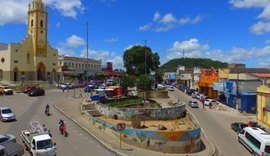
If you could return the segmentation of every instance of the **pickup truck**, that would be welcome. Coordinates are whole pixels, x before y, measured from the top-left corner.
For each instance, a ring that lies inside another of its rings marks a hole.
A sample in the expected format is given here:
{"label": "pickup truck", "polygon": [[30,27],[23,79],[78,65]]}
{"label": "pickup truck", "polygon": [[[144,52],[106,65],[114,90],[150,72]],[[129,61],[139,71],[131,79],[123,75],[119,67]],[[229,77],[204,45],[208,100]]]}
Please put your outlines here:
{"label": "pickup truck", "polygon": [[30,123],[31,127],[32,127],[31,130],[25,130],[21,131],[20,135],[22,139],[22,141],[25,145],[27,150],[34,156],[56,156],[56,143],[53,143],[52,139],[49,135],[49,134],[43,131],[43,126],[42,128],[39,122],[34,122]]}
{"label": "pickup truck", "polygon": [[20,156],[24,154],[24,149],[23,145],[21,145],[17,143],[10,141],[6,142],[4,142],[0,144],[0,156]]}

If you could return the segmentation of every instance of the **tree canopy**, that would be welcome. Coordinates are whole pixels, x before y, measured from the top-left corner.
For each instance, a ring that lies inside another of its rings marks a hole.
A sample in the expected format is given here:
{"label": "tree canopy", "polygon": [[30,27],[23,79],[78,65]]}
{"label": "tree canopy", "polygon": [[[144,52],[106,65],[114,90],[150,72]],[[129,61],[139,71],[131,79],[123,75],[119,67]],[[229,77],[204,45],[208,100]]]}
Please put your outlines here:
{"label": "tree canopy", "polygon": [[228,63],[218,61],[210,60],[212,59],[202,58],[181,58],[177,59],[173,59],[162,65],[159,69],[160,70],[164,72],[176,72],[177,68],[179,65],[184,66],[187,68],[192,68],[196,67],[205,68],[213,68],[217,69],[220,68],[224,68],[228,67]]}
{"label": "tree canopy", "polygon": [[125,50],[123,58],[124,64],[125,67],[128,74],[131,75],[141,75],[145,74],[145,57],[146,59],[146,74],[149,74],[151,70],[152,71],[156,71],[160,65],[159,56],[157,53],[152,53],[152,52],[151,48],[143,46],[137,45],[129,49]]}

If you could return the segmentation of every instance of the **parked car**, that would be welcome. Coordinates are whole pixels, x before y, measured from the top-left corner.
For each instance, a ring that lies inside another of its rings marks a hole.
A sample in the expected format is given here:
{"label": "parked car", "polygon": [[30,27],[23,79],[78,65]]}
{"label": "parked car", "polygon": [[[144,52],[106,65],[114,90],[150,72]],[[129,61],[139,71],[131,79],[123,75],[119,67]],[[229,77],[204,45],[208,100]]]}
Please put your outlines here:
{"label": "parked car", "polygon": [[3,121],[7,121],[16,120],[16,117],[14,112],[8,107],[0,107],[0,119]]}
{"label": "parked car", "polygon": [[197,92],[193,92],[192,94],[192,98],[196,98],[199,93]]}
{"label": "parked car", "polygon": [[204,103],[206,106],[209,106],[211,102],[212,105],[217,105],[219,103],[215,100],[211,99],[206,99]]}
{"label": "parked car", "polygon": [[31,86],[24,88],[21,90],[25,93],[27,93],[32,90],[36,88],[35,86]]}
{"label": "parked car", "polygon": [[191,96],[195,91],[194,89],[187,89],[186,94]]}
{"label": "parked car", "polygon": [[75,86],[70,83],[62,83],[64,84],[60,84],[60,88],[62,89],[66,89],[64,90],[69,89],[73,89],[74,87]]}
{"label": "parked car", "polygon": [[198,102],[194,100],[190,101],[189,101],[188,105],[193,108],[198,108],[199,106],[198,107]]}
{"label": "parked car", "polygon": [[7,95],[12,95],[14,91],[12,90],[10,86],[6,85],[4,85],[0,86],[0,89],[1,87],[4,91],[4,94]]}
{"label": "parked car", "polygon": [[6,142],[11,141],[12,142],[16,142],[16,137],[14,135],[8,134],[0,134],[0,144]]}
{"label": "parked car", "polygon": [[45,90],[41,88],[37,88],[35,89],[34,89],[29,92],[28,91],[28,96],[40,96],[45,95]]}
{"label": "parked car", "polygon": [[240,122],[236,122],[231,124],[231,129],[232,129],[236,132],[238,132],[242,130],[244,128],[248,126],[247,124]]}
{"label": "parked car", "polygon": [[157,84],[157,89],[164,89],[166,87],[161,84]]}
{"label": "parked car", "polygon": [[173,86],[169,86],[168,89],[168,91],[174,91],[174,87]]}
{"label": "parked car", "polygon": [[88,86],[84,88],[84,92],[89,92],[94,91],[92,90],[99,88],[95,85],[88,85]]}

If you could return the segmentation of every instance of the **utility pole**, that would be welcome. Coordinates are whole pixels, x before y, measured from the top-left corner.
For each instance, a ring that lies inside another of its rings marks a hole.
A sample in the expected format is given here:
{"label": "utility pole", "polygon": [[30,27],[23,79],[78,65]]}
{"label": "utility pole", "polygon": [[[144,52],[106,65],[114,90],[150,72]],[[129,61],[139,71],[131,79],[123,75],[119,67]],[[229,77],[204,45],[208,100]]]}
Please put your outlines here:
{"label": "utility pole", "polygon": [[146,66],[147,68],[146,61],[146,46],[147,40],[144,40],[144,44],[145,42],[144,47],[145,59],[145,76],[146,74]]}
{"label": "utility pole", "polygon": [[89,98],[88,95],[88,88],[89,74],[89,66],[88,51],[89,47],[88,46],[88,29],[89,25],[90,25],[88,21],[87,21],[85,25],[86,25],[86,35],[87,49],[86,50],[87,54],[87,58],[86,62],[87,60],[86,64],[87,68],[86,66],[86,71],[87,81],[86,86],[87,84],[86,88],[87,86],[87,100]]}
{"label": "utility pole", "polygon": [[183,58],[185,58],[185,52],[183,48]]}

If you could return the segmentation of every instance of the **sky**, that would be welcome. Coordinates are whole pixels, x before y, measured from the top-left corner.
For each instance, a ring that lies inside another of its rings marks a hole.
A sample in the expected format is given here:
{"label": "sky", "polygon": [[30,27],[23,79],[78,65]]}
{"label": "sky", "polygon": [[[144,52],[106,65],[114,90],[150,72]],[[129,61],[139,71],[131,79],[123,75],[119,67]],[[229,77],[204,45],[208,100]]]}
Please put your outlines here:
{"label": "sky", "polygon": [[[151,48],[153,52],[157,52],[160,57],[161,65],[172,59],[183,57],[184,51],[184,57],[209,58],[230,63],[243,63],[252,68],[255,67],[270,68],[270,0],[166,0],[168,1],[160,0],[42,0],[48,8],[49,17],[48,26],[48,41],[52,47],[58,49],[59,55],[65,55],[79,57],[87,57],[86,22],[89,22],[88,33],[88,57],[93,59],[102,60],[103,64],[108,61],[113,62],[114,68],[123,68],[123,54],[125,50],[135,45],[146,45]],[[0,43],[16,43],[21,41],[26,36],[27,16],[28,4],[33,0],[0,0]]]}

